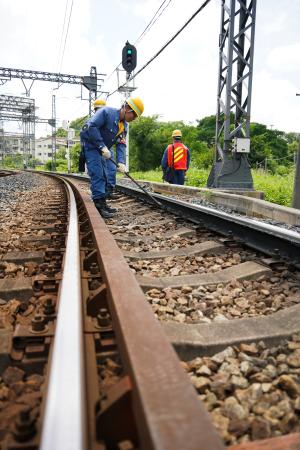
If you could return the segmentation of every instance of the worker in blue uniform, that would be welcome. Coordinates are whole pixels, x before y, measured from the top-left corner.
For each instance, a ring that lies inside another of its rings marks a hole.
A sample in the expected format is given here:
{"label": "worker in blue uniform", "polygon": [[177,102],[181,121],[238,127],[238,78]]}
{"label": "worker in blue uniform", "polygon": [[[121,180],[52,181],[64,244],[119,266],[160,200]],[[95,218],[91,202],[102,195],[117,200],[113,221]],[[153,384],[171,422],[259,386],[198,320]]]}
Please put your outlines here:
{"label": "worker in blue uniform", "polygon": [[[113,148],[112,146],[110,150],[111,154],[111,158],[106,160],[107,172],[107,186],[106,190],[107,194],[106,198],[109,199],[117,199],[118,197],[114,192],[115,187],[116,183],[116,174],[117,170],[116,166],[111,160],[115,161],[115,157],[114,153]],[[96,99],[94,103],[94,112],[98,111],[97,110],[106,106],[106,101],[102,99]],[[121,133],[119,136],[119,143],[127,144],[126,143],[126,139],[123,139],[123,135]]]}
{"label": "worker in blue uniform", "polygon": [[172,135],[173,143],[168,145],[164,152],[161,164],[163,171],[163,179],[171,184],[184,185],[185,179],[185,174],[189,167],[190,161],[190,149],[182,143],[182,132],[179,130],[173,130]]}
{"label": "worker in blue uniform", "polygon": [[116,154],[117,170],[123,174],[126,170],[125,162],[126,142],[126,135],[128,127],[128,123],[134,120],[143,113],[144,107],[142,100],[137,97],[127,99],[120,109],[113,108],[105,106],[97,110],[95,114],[85,123],[80,133],[81,144],[84,150],[84,154],[89,176],[90,176],[92,197],[95,205],[102,217],[107,218],[113,217],[113,214],[116,210],[108,206],[106,200],[108,193],[108,173],[107,162],[112,156],[110,149],[115,143],[116,147]]}
{"label": "worker in blue uniform", "polygon": [[[78,172],[85,172],[86,174],[86,163],[84,151],[82,144],[81,142],[81,150],[79,154],[78,168]],[[95,113],[96,113],[98,109],[100,109],[105,106],[106,106],[106,102],[104,99],[98,98],[93,103],[94,114]]]}

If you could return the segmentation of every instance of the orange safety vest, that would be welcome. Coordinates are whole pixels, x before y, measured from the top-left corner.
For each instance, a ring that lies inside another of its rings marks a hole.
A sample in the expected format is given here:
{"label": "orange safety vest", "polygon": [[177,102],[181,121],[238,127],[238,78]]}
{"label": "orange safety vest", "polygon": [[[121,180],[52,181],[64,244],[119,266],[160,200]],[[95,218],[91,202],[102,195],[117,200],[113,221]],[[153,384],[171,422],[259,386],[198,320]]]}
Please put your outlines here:
{"label": "orange safety vest", "polygon": [[[187,162],[188,150],[186,146],[182,143],[180,142],[176,142],[176,143],[168,145],[168,150],[167,148],[168,153],[167,158],[169,168],[170,167],[172,167],[176,170],[187,170]],[[174,149],[174,159],[173,156],[173,147]]]}

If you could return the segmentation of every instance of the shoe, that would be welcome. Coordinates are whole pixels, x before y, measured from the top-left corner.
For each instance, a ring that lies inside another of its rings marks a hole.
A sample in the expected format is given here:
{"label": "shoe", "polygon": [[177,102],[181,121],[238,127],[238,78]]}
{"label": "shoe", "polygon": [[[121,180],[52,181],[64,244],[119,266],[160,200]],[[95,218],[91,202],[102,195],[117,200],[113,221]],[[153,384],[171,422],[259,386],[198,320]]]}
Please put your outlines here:
{"label": "shoe", "polygon": [[109,190],[107,194],[107,197],[106,198],[110,200],[115,200],[119,199],[121,195],[117,193],[113,190]]}
{"label": "shoe", "polygon": [[119,195],[118,195],[114,193],[109,193],[107,197],[107,199],[111,200],[115,200],[119,199]]}
{"label": "shoe", "polygon": [[105,209],[110,213],[116,213],[117,211],[117,209],[115,208],[110,207],[107,203],[105,199]]}
{"label": "shoe", "polygon": [[114,214],[107,209],[107,207],[105,199],[104,198],[102,199],[98,199],[94,201],[95,206],[102,217],[106,219],[114,217]]}

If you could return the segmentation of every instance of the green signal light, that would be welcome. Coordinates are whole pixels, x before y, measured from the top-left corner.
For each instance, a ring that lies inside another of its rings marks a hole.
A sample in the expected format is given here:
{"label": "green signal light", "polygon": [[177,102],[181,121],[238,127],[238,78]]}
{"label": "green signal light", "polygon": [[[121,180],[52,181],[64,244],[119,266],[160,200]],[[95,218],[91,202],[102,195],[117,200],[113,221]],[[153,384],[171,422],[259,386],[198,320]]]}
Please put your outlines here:
{"label": "green signal light", "polygon": [[127,49],[127,54],[130,55],[132,54],[132,49]]}

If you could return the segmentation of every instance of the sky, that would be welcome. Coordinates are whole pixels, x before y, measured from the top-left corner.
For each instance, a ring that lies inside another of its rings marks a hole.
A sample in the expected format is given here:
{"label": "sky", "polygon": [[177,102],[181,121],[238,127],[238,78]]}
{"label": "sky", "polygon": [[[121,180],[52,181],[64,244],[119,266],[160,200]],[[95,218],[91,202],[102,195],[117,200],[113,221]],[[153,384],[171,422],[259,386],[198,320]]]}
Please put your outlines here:
{"label": "sky", "polygon": [[[106,74],[101,90],[112,92],[118,87],[117,72],[112,72],[121,62],[122,49],[127,40],[134,44],[163,2],[162,0],[50,0],[0,0],[0,34],[1,50],[0,67],[79,75],[89,75],[91,66],[96,66],[98,73]],[[218,46],[221,6],[221,0],[212,0],[171,44],[143,71],[134,80],[136,89],[133,94],[142,98],[145,105],[144,114],[148,116],[157,114],[162,121],[181,120],[195,125],[197,120],[216,112],[218,71]],[[251,120],[287,132],[291,131],[300,132],[300,97],[295,95],[300,92],[300,0],[257,0]],[[161,9],[166,8],[150,30],[136,45],[138,57],[137,70],[145,64],[181,27],[202,4],[204,0],[167,0]],[[35,99],[38,117],[51,118],[52,96],[55,94],[58,125],[65,121],[71,121],[88,113],[88,91],[78,85],[63,85],[58,89],[55,83],[35,81],[31,90],[31,97]],[[15,79],[0,85],[0,94],[24,96],[25,90],[21,80]],[[119,108],[124,98],[118,92],[108,97],[108,105]],[[36,136],[44,136],[51,133],[51,126],[42,123],[36,127]],[[18,123],[5,122],[5,130],[21,132]],[[119,72],[120,83],[124,81],[124,72]],[[70,27],[66,35],[68,21]],[[24,84],[31,85],[28,79]]]}

